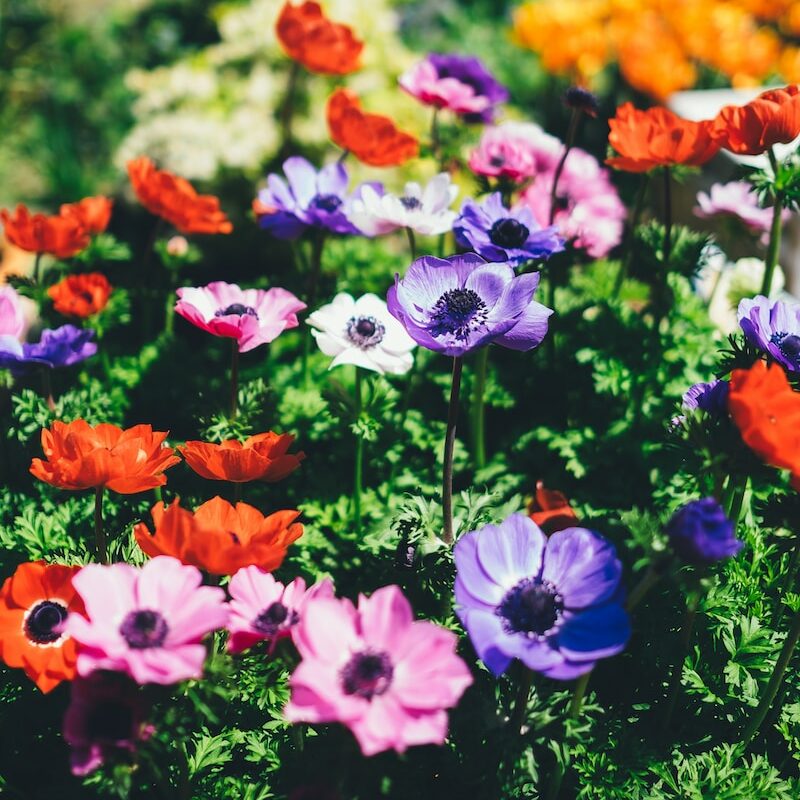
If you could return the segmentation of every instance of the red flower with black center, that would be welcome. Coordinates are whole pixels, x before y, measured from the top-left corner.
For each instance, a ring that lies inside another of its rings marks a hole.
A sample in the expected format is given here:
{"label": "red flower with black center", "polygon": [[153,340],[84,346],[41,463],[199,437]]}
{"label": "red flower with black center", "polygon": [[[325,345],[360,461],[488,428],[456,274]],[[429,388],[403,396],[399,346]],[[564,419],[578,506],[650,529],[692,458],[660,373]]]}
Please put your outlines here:
{"label": "red flower with black center", "polygon": [[112,290],[112,286],[103,274],[95,272],[68,276],[47,289],[48,296],[53,300],[54,309],[63,315],[85,318],[98,313],[106,307]]}

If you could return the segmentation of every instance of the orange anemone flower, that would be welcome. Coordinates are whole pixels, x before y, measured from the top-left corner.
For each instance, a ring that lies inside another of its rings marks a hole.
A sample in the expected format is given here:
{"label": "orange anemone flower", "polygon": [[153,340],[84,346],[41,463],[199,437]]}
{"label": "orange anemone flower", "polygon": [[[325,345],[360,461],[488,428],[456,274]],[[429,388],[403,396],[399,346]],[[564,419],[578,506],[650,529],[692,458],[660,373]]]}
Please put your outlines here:
{"label": "orange anemone flower", "polygon": [[33,458],[30,469],[34,476],[49,484],[62,489],[79,490],[90,488],[106,488],[122,494],[132,494],[166,484],[164,471],[180,461],[172,448],[162,445],[168,433],[151,430],[151,426],[142,424],[123,430],[111,424],[102,424],[92,427],[85,421],[80,419],[69,423],[54,422],[51,428],[42,430],[41,438],[45,459]]}
{"label": "orange anemone flower", "polygon": [[723,148],[740,155],[755,155],[763,153],[776,143],[790,143],[800,134],[800,91],[797,86],[789,86],[785,88],[767,91],[743,106],[727,106],[720,110],[713,123],[712,134]]}
{"label": "orange anemone flower", "polygon": [[155,530],[151,533],[145,523],[139,523],[134,530],[134,536],[141,549],[149,556],[169,555],[179,559],[182,563],[195,566],[214,575],[230,575],[244,567],[254,565],[266,571],[273,571],[283,562],[288,546],[303,534],[303,525],[294,522],[300,513],[294,510],[284,510],[265,516],[252,506],[241,502],[234,506],[220,497],[215,497],[202,505],[193,513],[180,507],[178,498],[168,506],[158,502],[151,510]]}
{"label": "orange anemone flower", "polygon": [[140,202],[152,213],[166,220],[182,233],[229,234],[232,230],[232,225],[220,207],[218,198],[211,195],[200,195],[188,181],[167,171],[158,170],[150,158],[143,156],[128,162],[127,167],[132,186]]}
{"label": "orange anemone flower", "polygon": [[720,145],[711,136],[712,121],[695,122],[683,119],[662,106],[644,110],[637,109],[630,103],[626,103],[617,109],[616,116],[609,121],[610,128],[609,143],[620,155],[606,159],[606,163],[620,170],[637,173],[646,172],[657,167],[668,167],[677,165],[700,166],[716,154]]}
{"label": "orange anemone flower", "polygon": [[315,2],[307,1],[297,6],[288,1],[283,7],[276,24],[277,37],[287,55],[311,71],[316,73],[345,75],[360,68],[360,56],[364,43],[357,38],[349,26],[333,22],[326,18],[319,4]]}
{"label": "orange anemone flower", "polygon": [[87,247],[90,241],[89,233],[76,217],[57,215],[33,214],[21,203],[12,214],[7,209],[0,210],[0,218],[3,222],[7,240],[24,251],[40,254],[48,254],[60,259],[72,257]]}
{"label": "orange anemone flower", "polygon": [[91,234],[98,234],[105,231],[109,223],[113,205],[113,200],[103,196],[95,196],[85,198],[76,203],[64,204],[60,207],[60,217],[72,217],[78,220],[82,227]]}
{"label": "orange anemone flower", "polygon": [[730,413],[744,441],[763,461],[774,467],[791,470],[796,478],[800,473],[800,393],[793,390],[783,369],[777,364],[766,365],[763,361],[758,361],[749,370],[734,370],[731,375],[728,405]]}
{"label": "orange anemone flower", "polygon": [[111,285],[102,273],[95,272],[68,276],[47,289],[48,296],[53,300],[55,310],[64,315],[86,318],[103,310],[107,305],[112,289]]}
{"label": "orange anemone flower", "polygon": [[545,488],[542,481],[537,481],[535,496],[528,505],[528,512],[531,519],[548,535],[572,526],[577,522],[577,516],[567,498],[562,492]]}
{"label": "orange anemone flower", "polygon": [[377,167],[398,165],[417,155],[419,150],[419,141],[413,136],[399,130],[391,119],[385,116],[362,112],[357,95],[350,90],[339,88],[329,98],[327,106],[327,120],[332,140],[342,148],[353,153],[355,157],[366,164]]}
{"label": "orange anemone flower", "polygon": [[268,432],[249,437],[243,442],[228,440],[218,444],[199,441],[188,441],[178,448],[190,468],[202,477],[212,480],[221,480],[239,483],[253,481],[275,482],[281,480],[298,468],[305,455],[302,451],[295,454],[286,453],[295,437],[290,434]]}
{"label": "orange anemone flower", "polygon": [[72,587],[71,579],[81,568],[37,562],[22,563],[0,589],[0,660],[10,667],[21,668],[42,692],[48,693],[63,680],[70,680],[75,676],[77,652],[75,641],[61,630],[69,612],[83,613],[84,608],[80,598]]}

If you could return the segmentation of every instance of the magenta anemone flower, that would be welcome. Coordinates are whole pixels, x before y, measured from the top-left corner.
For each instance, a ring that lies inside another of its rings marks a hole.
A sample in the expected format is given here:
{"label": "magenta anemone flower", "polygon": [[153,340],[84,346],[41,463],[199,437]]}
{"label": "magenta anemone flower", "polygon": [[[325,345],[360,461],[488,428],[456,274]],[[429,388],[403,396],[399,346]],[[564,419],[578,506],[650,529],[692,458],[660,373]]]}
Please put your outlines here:
{"label": "magenta anemone flower", "polygon": [[21,342],[27,327],[27,321],[21,298],[12,286],[2,285],[0,289],[0,338],[7,335]]}
{"label": "magenta anemone flower", "polygon": [[178,300],[175,311],[196,326],[216,336],[232,338],[237,340],[240,352],[246,352],[274,340],[284,331],[298,326],[297,313],[307,306],[290,292],[282,288],[260,289],[242,289],[238,285],[217,281],[202,287],[184,287],[177,290]]}
{"label": "magenta anemone flower", "polygon": [[111,670],[125,673],[141,684],[151,683],[167,685],[202,676],[206,650],[202,640],[205,635],[226,625],[228,614],[224,591],[218,587],[202,586],[202,575],[199,570],[168,556],[160,556],[148,561],[140,570],[122,562],[106,566],[94,564],[86,566],[73,579],[73,586],[84,601],[87,617],[70,613],[65,628],[78,643],[77,671],[84,678],[96,670]]}
{"label": "magenta anemone flower", "polygon": [[466,664],[455,654],[457,635],[428,621],[415,621],[410,604],[397,585],[378,589],[370,598],[360,595],[357,609],[349,600],[318,598],[309,603],[295,631],[293,639],[303,659],[291,677],[291,698],[284,712],[291,722],[321,723],[338,721],[350,728],[366,756],[390,749],[400,752],[413,745],[444,743],[449,723],[445,709],[455,706],[464,691],[473,681]]}
{"label": "magenta anemone flower", "polygon": [[334,598],[333,584],[328,578],[307,589],[303,578],[298,577],[286,586],[255,565],[240,569],[231,579],[228,588],[231,597],[230,609],[228,651],[234,653],[241,652],[260,641],[269,640],[273,642],[291,635],[302,614],[307,603],[315,597]]}
{"label": "magenta anemone flower", "polygon": [[516,275],[509,263],[491,263],[474,254],[463,254],[443,259],[425,256],[412,263],[403,279],[396,275],[395,285],[390,288],[387,297],[388,311],[401,322],[411,337],[423,347],[449,356],[458,357],[485,345],[493,343],[517,350],[527,351],[539,345],[547,333],[548,319],[552,311],[533,299],[539,280],[539,273]]}
{"label": "magenta anemone flower", "polygon": [[135,751],[137,743],[148,738],[154,729],[146,723],[147,706],[137,684],[121,673],[105,671],[96,671],[86,678],[78,678],[72,682],[70,700],[63,722],[63,735],[71,750],[70,761],[73,774],[83,776],[97,769],[106,761],[113,757],[129,755]]}
{"label": "magenta anemone flower", "polygon": [[521,514],[514,514],[498,525],[489,525],[461,537],[455,547],[454,556],[457,571],[455,585],[456,611],[468,633],[478,655],[495,676],[504,673],[513,659],[518,659],[529,668],[554,679],[569,680],[590,671],[598,660],[622,652],[630,635],[630,625],[620,590],[621,564],[612,545],[595,532],[581,528],[567,528],[547,537],[531,519]]}

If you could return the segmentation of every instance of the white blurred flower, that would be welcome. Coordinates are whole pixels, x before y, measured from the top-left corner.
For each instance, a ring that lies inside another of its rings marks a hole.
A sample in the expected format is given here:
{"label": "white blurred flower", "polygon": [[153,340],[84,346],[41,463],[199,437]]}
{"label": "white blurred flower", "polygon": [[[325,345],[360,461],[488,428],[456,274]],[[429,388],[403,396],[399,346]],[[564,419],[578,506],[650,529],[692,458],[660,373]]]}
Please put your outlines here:
{"label": "white blurred flower", "polygon": [[388,311],[386,303],[373,293],[365,294],[356,300],[349,293],[336,294],[332,302],[313,312],[306,320],[312,327],[312,332],[322,353],[334,357],[329,369],[344,364],[350,364],[380,373],[402,374],[408,371],[413,364],[412,351],[416,344],[402,326]]}
{"label": "white blurred flower", "polygon": [[366,184],[362,189],[360,200],[354,200],[349,215],[350,220],[367,235],[372,236],[384,234],[400,228],[409,228],[422,235],[437,235],[450,231],[458,213],[449,208],[460,190],[451,181],[448,173],[439,173],[423,187],[417,182],[407,182],[402,196],[386,193],[382,195]]}

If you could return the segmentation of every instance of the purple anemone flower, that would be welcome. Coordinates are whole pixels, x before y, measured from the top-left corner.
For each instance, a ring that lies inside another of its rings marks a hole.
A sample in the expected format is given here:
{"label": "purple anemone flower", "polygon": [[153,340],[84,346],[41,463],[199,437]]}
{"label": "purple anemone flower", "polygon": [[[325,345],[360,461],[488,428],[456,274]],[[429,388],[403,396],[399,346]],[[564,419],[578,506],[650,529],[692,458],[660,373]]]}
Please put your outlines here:
{"label": "purple anemone flower", "polygon": [[73,775],[85,775],[95,770],[111,757],[132,753],[135,749],[137,742],[149,738],[153,729],[145,724],[146,706],[135,682],[119,672],[94,671],[88,678],[77,678],[72,682],[70,703],[63,721],[63,735],[71,750],[70,761]]}
{"label": "purple anemone flower", "polygon": [[727,409],[727,405],[729,390],[729,382],[722,380],[714,380],[710,382],[696,383],[687,390],[682,399],[682,407],[687,410],[700,410],[716,415],[724,413]]}
{"label": "purple anemone flower", "polygon": [[36,365],[52,368],[66,367],[84,360],[94,355],[97,351],[97,345],[90,340],[94,337],[94,331],[90,329],[82,329],[69,324],[53,329],[43,329],[39,342],[20,344],[14,337],[0,336],[0,368],[7,368],[17,375],[25,372],[27,368]]}
{"label": "purple anemone flower", "polygon": [[512,267],[505,263],[490,263],[475,254],[464,254],[442,259],[426,256],[412,263],[404,278],[395,277],[395,285],[388,290],[387,303],[389,312],[400,321],[412,338],[423,347],[453,357],[461,356],[482,346],[494,343],[516,350],[527,351],[539,345],[547,333],[548,319],[553,311],[532,299],[540,278],[537,273],[516,276]]}
{"label": "purple anemone flower", "polygon": [[[278,238],[290,240],[298,238],[309,227],[321,228],[336,234],[359,234],[359,230],[350,220],[348,216],[352,199],[360,195],[360,186],[353,195],[348,195],[347,190],[349,178],[345,166],[338,162],[326,165],[318,171],[304,158],[296,156],[287,159],[282,166],[286,180],[274,173],[267,177],[268,187],[260,191],[254,206],[260,225]],[[375,190],[382,194],[382,185],[370,183]]]}
{"label": "purple anemone flower", "polygon": [[478,655],[494,675],[501,675],[515,657],[529,668],[554,679],[569,680],[590,671],[597,660],[615,655],[623,650],[630,636],[630,621],[624,608],[620,582],[622,567],[613,546],[597,533],[583,528],[568,528],[553,534],[549,540],[531,518],[515,513],[499,525],[488,525],[459,539],[453,551],[457,570],[455,585],[456,612],[467,631]]}
{"label": "purple anemone flower", "polygon": [[564,250],[564,241],[557,233],[557,226],[541,228],[535,218],[531,209],[524,205],[510,210],[503,205],[501,193],[492,193],[482,204],[470,199],[464,201],[459,218],[455,222],[453,228],[457,242],[464,247],[470,248],[489,261],[510,263],[515,266],[530,260],[544,260],[553,254]]}
{"label": "purple anemone flower", "polygon": [[747,340],[790,371],[800,371],[800,306],[789,304],[780,300],[772,301],[761,294],[753,298],[741,300],[738,307],[738,318],[739,324]]}
{"label": "purple anemone flower", "polygon": [[689,563],[699,565],[709,565],[736,555],[743,548],[743,542],[735,537],[735,524],[727,516],[718,501],[713,496],[684,504],[672,517],[665,527],[672,547],[681,559]]}
{"label": "purple anemone flower", "polygon": [[430,53],[426,59],[435,69],[439,80],[453,79],[472,88],[476,96],[485,97],[488,101],[488,106],[482,112],[463,115],[467,122],[491,123],[494,119],[498,105],[509,100],[509,93],[505,86],[495,79],[480,59],[474,56],[468,56],[456,54],[442,54]]}

